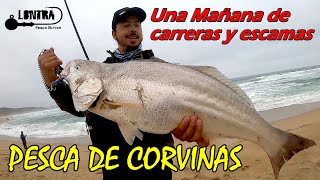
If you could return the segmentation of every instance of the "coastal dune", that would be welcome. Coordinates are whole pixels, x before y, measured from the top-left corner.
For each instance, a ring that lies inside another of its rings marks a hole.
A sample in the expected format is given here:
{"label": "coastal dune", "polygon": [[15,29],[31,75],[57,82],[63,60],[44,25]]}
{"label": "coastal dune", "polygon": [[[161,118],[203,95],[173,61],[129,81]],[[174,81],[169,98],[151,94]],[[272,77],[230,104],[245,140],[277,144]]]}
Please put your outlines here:
{"label": "coastal dune", "polygon": [[[297,154],[284,165],[281,170],[279,176],[279,180],[296,180],[301,179],[308,180],[320,178],[320,158],[319,154],[320,150],[320,118],[320,108],[319,103],[313,103],[309,104],[295,105],[282,108],[273,109],[268,111],[260,112],[263,117],[269,121],[273,126],[313,140],[318,144]],[[89,156],[89,152],[88,145],[92,145],[88,136],[76,138],[62,139],[28,139],[28,146],[33,145],[39,145],[40,148],[47,144],[51,144],[51,150],[60,145],[64,145],[67,149],[76,143],[80,155],[79,168],[78,172],[73,170],[73,165],[70,165],[68,172],[56,171],[48,168],[41,172],[36,170],[26,171],[23,168],[23,163],[16,165],[13,172],[9,172],[8,166],[10,155],[9,145],[15,144],[22,148],[23,147],[19,137],[14,138],[5,136],[0,136],[0,179],[16,179],[35,180],[46,179],[50,180],[65,179],[102,179],[102,174],[100,170],[91,173],[88,168]],[[200,172],[192,171],[189,163],[183,171],[173,172],[173,180],[185,180],[192,179],[207,180],[205,179],[218,180],[222,179],[231,180],[247,180],[253,179],[274,180],[272,168],[267,154],[258,145],[245,141],[235,141],[231,146],[242,144],[244,149],[237,154],[243,166],[232,172],[222,170],[222,165],[219,165],[217,173],[207,169],[203,165]],[[184,149],[194,146],[196,144],[179,141],[175,138],[175,144],[182,144]],[[42,163],[38,160],[36,161],[30,161],[30,165],[36,162]],[[56,158],[57,165],[62,163]]]}

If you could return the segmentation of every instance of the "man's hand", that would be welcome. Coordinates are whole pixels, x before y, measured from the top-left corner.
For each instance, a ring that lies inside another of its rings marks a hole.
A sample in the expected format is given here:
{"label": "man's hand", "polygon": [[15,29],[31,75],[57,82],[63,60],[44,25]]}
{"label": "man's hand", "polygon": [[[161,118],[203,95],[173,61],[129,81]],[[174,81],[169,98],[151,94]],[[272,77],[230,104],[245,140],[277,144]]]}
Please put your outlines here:
{"label": "man's hand", "polygon": [[57,66],[62,64],[62,62],[56,55],[53,48],[49,48],[51,49],[47,49],[42,55],[38,57],[38,61],[42,75],[43,75],[45,82],[47,86],[51,86],[51,83],[57,79],[57,76],[55,72],[55,69]]}
{"label": "man's hand", "polygon": [[196,142],[199,146],[203,147],[204,146],[208,146],[209,144],[209,138],[203,136],[203,132],[202,134],[203,129],[203,125],[202,120],[198,119],[198,117],[194,115],[190,117],[185,117],[179,125],[179,126],[172,131],[172,134],[178,139],[182,141],[192,142]]}

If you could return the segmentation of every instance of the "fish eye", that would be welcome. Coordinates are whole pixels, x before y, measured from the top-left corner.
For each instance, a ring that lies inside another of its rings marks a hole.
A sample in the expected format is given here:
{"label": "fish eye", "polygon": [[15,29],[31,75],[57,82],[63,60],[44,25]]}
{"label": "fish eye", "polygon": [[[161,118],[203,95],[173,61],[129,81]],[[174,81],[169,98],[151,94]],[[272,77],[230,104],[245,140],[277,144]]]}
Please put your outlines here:
{"label": "fish eye", "polygon": [[75,68],[78,70],[80,67],[78,64]]}

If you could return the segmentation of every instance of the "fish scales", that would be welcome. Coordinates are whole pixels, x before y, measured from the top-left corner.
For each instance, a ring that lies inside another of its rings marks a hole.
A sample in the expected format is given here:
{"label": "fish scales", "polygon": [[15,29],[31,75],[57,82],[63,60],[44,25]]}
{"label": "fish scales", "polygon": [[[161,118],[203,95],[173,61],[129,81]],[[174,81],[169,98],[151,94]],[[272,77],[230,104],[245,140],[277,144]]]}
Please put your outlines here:
{"label": "fish scales", "polygon": [[[67,81],[70,87],[76,111],[90,111],[117,123],[121,132],[128,144],[132,144],[135,138],[144,139],[141,131],[158,134],[168,133],[177,127],[183,117],[195,114],[203,121],[203,133],[210,138],[212,143],[217,138],[223,137],[240,139],[250,141],[262,147],[268,155],[274,172],[275,179],[277,179],[281,168],[294,154],[315,145],[314,141],[273,127],[261,117],[255,109],[249,97],[234,83],[215,68],[207,66],[189,66],[166,63],[143,61],[133,61],[125,63],[108,64],[82,60],[74,60],[69,62],[61,73],[61,77]],[[96,101],[96,106],[91,106]]]}

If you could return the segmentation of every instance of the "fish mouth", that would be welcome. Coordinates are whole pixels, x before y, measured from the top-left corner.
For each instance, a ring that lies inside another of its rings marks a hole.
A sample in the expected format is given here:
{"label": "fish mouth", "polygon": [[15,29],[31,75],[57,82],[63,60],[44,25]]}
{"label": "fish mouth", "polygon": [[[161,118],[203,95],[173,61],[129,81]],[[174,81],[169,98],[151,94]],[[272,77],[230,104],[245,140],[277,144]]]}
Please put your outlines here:
{"label": "fish mouth", "polygon": [[61,81],[67,79],[67,75],[63,73],[59,74],[58,75],[58,79],[55,81],[59,81],[57,80]]}
{"label": "fish mouth", "polygon": [[67,63],[65,67],[58,76],[58,79],[62,80],[66,79],[67,80],[68,75],[70,71],[70,67],[72,62],[71,61]]}
{"label": "fish mouth", "polygon": [[67,76],[63,75],[58,75],[58,79],[55,81],[59,81],[57,80],[61,81],[65,79],[66,79]]}
{"label": "fish mouth", "polygon": [[58,74],[58,78],[54,81],[52,83],[53,86],[59,85],[60,84],[64,81],[65,77],[63,77],[59,75]]}

